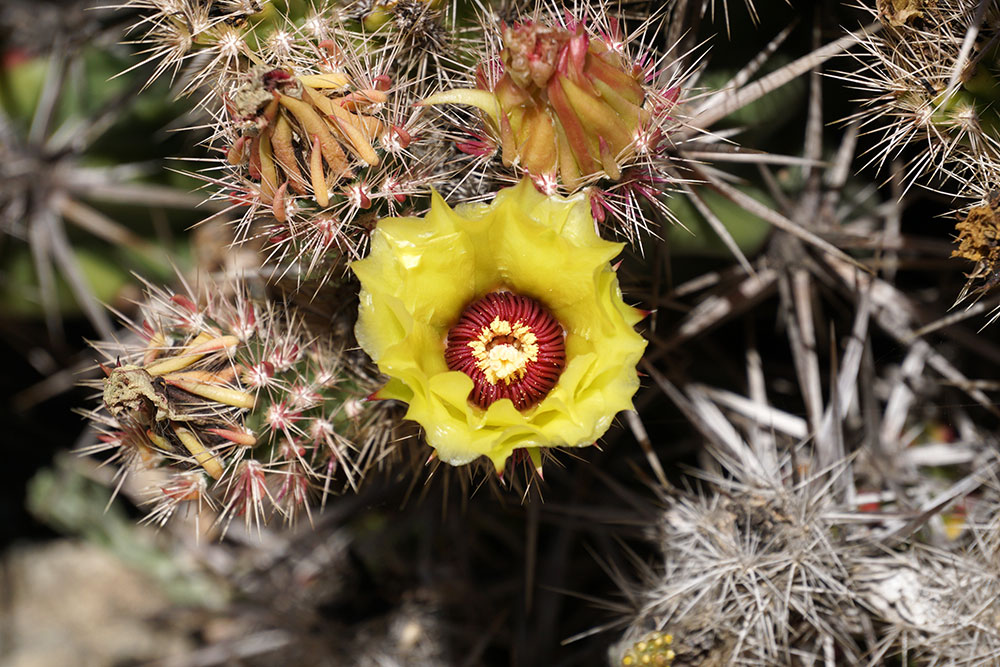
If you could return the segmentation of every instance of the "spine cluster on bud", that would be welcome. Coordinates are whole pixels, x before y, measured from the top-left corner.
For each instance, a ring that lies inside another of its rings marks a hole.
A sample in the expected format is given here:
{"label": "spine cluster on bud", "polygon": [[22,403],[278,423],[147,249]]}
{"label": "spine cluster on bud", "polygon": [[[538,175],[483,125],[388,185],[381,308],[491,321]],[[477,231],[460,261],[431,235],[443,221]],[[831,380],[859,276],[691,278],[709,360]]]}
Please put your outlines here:
{"label": "spine cluster on bud", "polygon": [[[623,55],[612,50],[604,40],[590,36],[579,21],[572,28],[530,21],[502,27],[500,62],[480,66],[476,72],[476,89],[446,91],[430,97],[424,104],[469,103],[485,112],[489,135],[499,149],[504,166],[519,165],[537,179],[555,179],[568,189],[574,189],[589,178],[600,174],[617,181],[621,176],[620,164],[635,154],[634,139],[649,122],[651,114],[642,107],[645,97],[642,69],[626,62]],[[472,144],[461,144],[464,151],[473,151]],[[492,145],[484,143],[479,150],[489,150]]]}
{"label": "spine cluster on bud", "polygon": [[130,30],[143,32],[137,42],[145,46],[146,61],[156,63],[152,79],[169,71],[176,75],[184,64],[196,53],[207,55],[205,66],[195,70],[184,85],[184,92],[192,92],[199,86],[217,77],[224,76],[246,47],[247,41],[255,31],[267,31],[274,26],[275,12],[264,0],[227,0],[212,2],[196,2],[189,0],[128,0],[123,6],[140,11],[141,18]]}
{"label": "spine cluster on bud", "polygon": [[982,241],[991,232],[980,224],[985,219],[979,212],[989,212],[988,200],[1000,173],[1000,46],[996,8],[958,0],[879,2],[868,9],[881,24],[881,30],[863,40],[865,66],[859,70],[841,73],[843,78],[869,94],[864,107],[850,118],[883,136],[870,161],[881,166],[889,159],[904,162],[908,181],[919,181],[956,197],[977,200],[984,204],[967,217],[962,215],[956,230],[959,247],[952,255],[972,260],[976,264],[958,301],[971,294],[981,295],[996,285],[994,252]]}
{"label": "spine cluster on bud", "polygon": [[641,84],[642,70],[624,62],[622,54],[612,51],[604,40],[591,38],[579,22],[572,31],[560,26],[551,27],[530,21],[503,28],[502,77],[492,83],[481,66],[477,74],[478,89],[491,91],[499,105],[499,113],[490,117],[492,129],[499,137],[502,160],[506,167],[517,161],[531,174],[541,177],[558,173],[560,181],[568,188],[573,189],[585,179],[601,172],[614,181],[621,177],[620,163],[634,155],[634,137],[649,121],[650,113],[642,108],[645,93]]}
{"label": "spine cluster on bud", "polygon": [[483,25],[486,32],[494,32],[500,50],[485,57],[475,73],[474,87],[449,89],[429,96],[422,105],[469,105],[481,111],[481,126],[464,133],[466,137],[456,147],[486,165],[498,154],[502,169],[529,173],[539,191],[571,193],[589,186],[596,220],[602,223],[609,214],[619,224],[615,230],[632,239],[636,230],[649,227],[636,197],[656,203],[672,165],[668,137],[675,120],[669,115],[677,102],[679,90],[666,73],[654,69],[648,54],[630,55],[627,44],[641,38],[641,32],[625,36],[618,20],[604,16],[594,28],[583,19],[548,17],[519,21],[509,25]]}

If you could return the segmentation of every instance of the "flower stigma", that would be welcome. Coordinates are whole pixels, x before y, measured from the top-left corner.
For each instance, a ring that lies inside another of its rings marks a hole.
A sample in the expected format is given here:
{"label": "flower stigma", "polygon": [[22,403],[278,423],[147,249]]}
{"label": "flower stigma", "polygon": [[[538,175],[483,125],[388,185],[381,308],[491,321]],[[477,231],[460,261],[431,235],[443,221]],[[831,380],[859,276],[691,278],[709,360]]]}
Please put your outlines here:
{"label": "flower stigma", "polygon": [[483,327],[479,338],[467,344],[477,361],[477,367],[483,372],[490,383],[495,385],[502,379],[508,386],[512,379],[519,380],[525,375],[527,363],[537,361],[538,348],[535,337],[530,328],[526,326],[519,320],[513,324],[497,316],[488,327]]}
{"label": "flower stigma", "polygon": [[524,410],[540,402],[555,385],[565,363],[564,332],[559,323],[535,300],[509,292],[493,292],[467,307],[448,335],[446,357],[449,369],[465,372],[475,383],[469,399],[483,409],[501,398],[509,398],[518,410]]}

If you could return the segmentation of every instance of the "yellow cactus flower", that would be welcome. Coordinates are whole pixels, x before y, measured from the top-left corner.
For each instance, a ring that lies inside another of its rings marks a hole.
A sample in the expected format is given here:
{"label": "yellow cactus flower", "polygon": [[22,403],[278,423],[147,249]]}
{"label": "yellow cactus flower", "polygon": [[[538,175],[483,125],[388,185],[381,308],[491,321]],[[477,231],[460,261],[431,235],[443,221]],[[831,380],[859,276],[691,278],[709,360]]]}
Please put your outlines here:
{"label": "yellow cactus flower", "polygon": [[548,197],[536,191],[529,179],[499,192],[493,203],[449,207],[436,193],[426,217],[381,219],[373,235],[370,256],[351,265],[362,285],[356,336],[361,346],[391,380],[375,397],[408,402],[407,418],[419,422],[441,461],[460,466],[484,455],[501,471],[514,450],[524,448],[538,466],[541,448],[588,446],[604,435],[618,411],[632,408],[631,400],[639,384],[635,368],[647,343],[633,328],[645,313],[624,303],[611,261],[624,246],[598,237],[586,196]]}

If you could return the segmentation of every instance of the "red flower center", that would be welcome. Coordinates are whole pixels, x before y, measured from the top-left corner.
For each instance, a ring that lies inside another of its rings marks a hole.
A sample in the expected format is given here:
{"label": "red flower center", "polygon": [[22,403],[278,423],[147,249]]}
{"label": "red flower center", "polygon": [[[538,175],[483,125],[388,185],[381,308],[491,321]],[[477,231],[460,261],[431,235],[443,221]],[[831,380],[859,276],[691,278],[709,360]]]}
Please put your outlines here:
{"label": "red flower center", "polygon": [[449,333],[447,339],[445,357],[449,369],[463,372],[473,379],[474,387],[468,399],[483,409],[496,401],[505,398],[510,399],[518,410],[528,409],[543,400],[555,385],[565,365],[564,331],[560,324],[535,300],[509,292],[493,292],[469,305]]}

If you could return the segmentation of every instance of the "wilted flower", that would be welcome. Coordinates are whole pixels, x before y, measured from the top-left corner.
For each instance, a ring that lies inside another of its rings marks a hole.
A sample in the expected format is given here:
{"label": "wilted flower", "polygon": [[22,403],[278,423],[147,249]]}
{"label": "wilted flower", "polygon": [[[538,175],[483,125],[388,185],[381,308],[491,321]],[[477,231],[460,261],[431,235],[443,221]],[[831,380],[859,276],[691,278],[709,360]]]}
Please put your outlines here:
{"label": "wilted flower", "polygon": [[284,194],[289,188],[297,194],[310,195],[321,208],[330,205],[330,189],[353,176],[352,165],[357,161],[374,167],[381,161],[372,144],[388,130],[382,121],[366,112],[369,107],[379,107],[387,101],[388,77],[379,77],[374,87],[352,90],[350,78],[345,73],[337,72],[295,76],[287,68],[262,66],[254,69],[233,96],[230,109],[238,130],[238,137],[227,154],[230,164],[248,163],[250,178],[260,182],[261,199],[266,203],[273,203],[275,218],[285,219]]}
{"label": "wilted flower", "polygon": [[190,296],[152,290],[143,309],[143,325],[132,327],[145,344],[138,346],[98,345],[116,365],[105,367],[101,407],[88,414],[102,433],[95,451],[108,450],[121,462],[124,471],[165,467],[170,475],[153,496],[153,520],[164,521],[179,507],[190,502],[222,508],[221,522],[239,515],[260,524],[273,512],[290,522],[309,507],[312,496],[328,493],[336,483],[357,486],[370,460],[379,459],[392,427],[369,406],[359,410],[358,399],[374,390],[368,379],[349,364],[332,340],[312,337],[290,303],[276,304],[250,298],[241,288],[234,296],[215,284],[211,292]]}
{"label": "wilted flower", "polygon": [[238,234],[240,240],[266,237],[270,262],[289,259],[298,264],[302,276],[330,276],[339,270],[336,259],[361,257],[370,227],[378,216],[392,215],[410,204],[411,196],[426,194],[426,180],[431,178],[437,154],[432,145],[412,146],[420,127],[419,111],[412,110],[403,85],[397,87],[386,73],[391,53],[372,57],[352,51],[352,45],[325,39],[315,44],[301,39],[293,44],[295,55],[277,65],[256,65],[224,97],[225,111],[217,117],[216,140],[227,155],[222,178],[214,168],[201,176],[220,187],[217,197],[229,201],[233,208],[244,208]]}
{"label": "wilted flower", "polygon": [[618,410],[628,409],[639,382],[635,369],[646,343],[633,329],[643,313],[623,303],[615,271],[609,263],[623,246],[598,238],[584,195],[567,199],[543,196],[526,180],[500,192],[492,205],[468,205],[452,210],[436,195],[426,218],[389,218],[378,222],[369,258],[352,265],[362,284],[357,340],[391,381],[376,395],[408,402],[407,418],[420,422],[439,459],[457,466],[486,455],[500,472],[515,449],[525,448],[539,466],[540,448],[588,446],[605,433]]}
{"label": "wilted flower", "polygon": [[[132,0],[125,3],[143,15],[134,28],[145,32],[138,42],[148,45],[147,60],[159,61],[157,72],[185,67],[184,90],[205,92],[197,102],[198,110],[212,118],[198,127],[210,127],[212,135],[206,142],[221,158],[193,175],[217,187],[212,197],[238,212],[237,241],[264,240],[264,262],[305,279],[332,277],[344,267],[337,259],[362,257],[368,233],[378,216],[393,215],[412,205],[411,197],[427,195],[427,183],[440,166],[438,144],[424,141],[418,148],[411,145],[422,132],[421,110],[412,108],[420,86],[401,58],[402,43],[375,44],[357,25],[345,25],[346,13],[327,3],[307,6],[299,3],[279,11],[273,3],[243,0],[204,3],[191,0]],[[404,9],[392,2],[393,12]]]}

